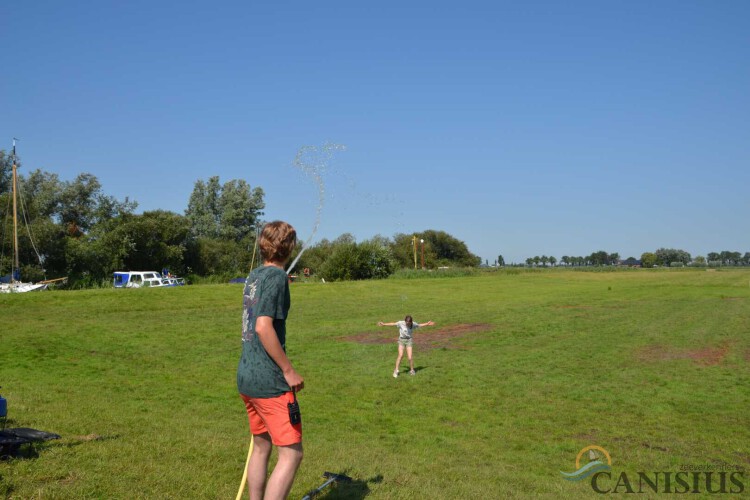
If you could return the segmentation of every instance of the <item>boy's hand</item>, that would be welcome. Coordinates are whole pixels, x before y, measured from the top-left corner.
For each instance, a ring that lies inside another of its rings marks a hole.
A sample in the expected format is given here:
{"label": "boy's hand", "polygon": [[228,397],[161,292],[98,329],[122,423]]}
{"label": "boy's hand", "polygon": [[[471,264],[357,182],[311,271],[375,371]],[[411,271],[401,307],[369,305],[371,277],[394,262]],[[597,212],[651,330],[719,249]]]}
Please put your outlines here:
{"label": "boy's hand", "polygon": [[384,326],[384,323],[381,321],[380,321],[376,324],[379,326]]}
{"label": "boy's hand", "polygon": [[304,379],[291,367],[289,370],[283,373],[285,379],[287,383],[293,391],[298,392],[304,388]]}
{"label": "boy's hand", "polygon": [[433,326],[436,324],[432,321],[427,321],[429,322],[425,323],[425,326]]}

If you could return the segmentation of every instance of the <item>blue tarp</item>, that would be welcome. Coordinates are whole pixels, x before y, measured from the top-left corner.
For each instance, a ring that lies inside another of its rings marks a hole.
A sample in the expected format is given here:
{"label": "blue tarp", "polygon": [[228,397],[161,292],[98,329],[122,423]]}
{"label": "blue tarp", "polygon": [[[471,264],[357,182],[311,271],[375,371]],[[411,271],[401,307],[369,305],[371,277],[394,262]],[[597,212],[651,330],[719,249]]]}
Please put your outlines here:
{"label": "blue tarp", "polygon": [[10,274],[4,276],[0,276],[0,283],[11,283],[11,281],[15,281],[17,282],[21,281],[21,278],[20,269],[15,269],[17,270],[14,270],[12,275]]}

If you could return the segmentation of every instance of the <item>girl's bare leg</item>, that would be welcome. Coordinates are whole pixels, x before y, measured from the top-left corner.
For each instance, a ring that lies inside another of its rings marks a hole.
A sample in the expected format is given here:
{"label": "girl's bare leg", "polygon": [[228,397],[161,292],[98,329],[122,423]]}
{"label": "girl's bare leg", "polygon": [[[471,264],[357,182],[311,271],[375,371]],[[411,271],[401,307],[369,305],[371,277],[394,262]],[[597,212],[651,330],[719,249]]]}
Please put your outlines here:
{"label": "girl's bare leg", "polygon": [[404,346],[400,344],[399,343],[398,350],[398,354],[395,367],[395,371],[398,372],[400,364],[401,361],[404,353]]}

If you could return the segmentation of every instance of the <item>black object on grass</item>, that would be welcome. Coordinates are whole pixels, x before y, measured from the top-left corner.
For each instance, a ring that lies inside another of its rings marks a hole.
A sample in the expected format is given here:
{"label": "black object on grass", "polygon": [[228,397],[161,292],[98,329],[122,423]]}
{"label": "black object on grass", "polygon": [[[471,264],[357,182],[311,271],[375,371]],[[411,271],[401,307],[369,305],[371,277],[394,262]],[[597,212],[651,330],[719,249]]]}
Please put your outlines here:
{"label": "black object on grass", "polygon": [[352,478],[343,474],[338,474],[330,472],[324,472],[323,477],[327,479],[322,485],[315,489],[309,492],[302,500],[309,500],[322,491],[326,487],[330,484],[334,482],[351,482]]}

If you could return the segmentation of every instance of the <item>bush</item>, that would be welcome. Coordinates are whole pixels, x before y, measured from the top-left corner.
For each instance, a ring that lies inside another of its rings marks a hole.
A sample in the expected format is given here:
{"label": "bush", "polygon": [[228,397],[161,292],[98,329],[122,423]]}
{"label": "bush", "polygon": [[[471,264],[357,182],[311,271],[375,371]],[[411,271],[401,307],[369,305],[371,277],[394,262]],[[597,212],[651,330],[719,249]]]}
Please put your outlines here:
{"label": "bush", "polygon": [[320,269],[319,273],[321,277],[329,281],[358,280],[377,278],[385,278],[392,274],[394,269],[394,262],[389,248],[370,243],[357,244],[352,242],[338,245],[334,248],[333,252],[323,264]]}

